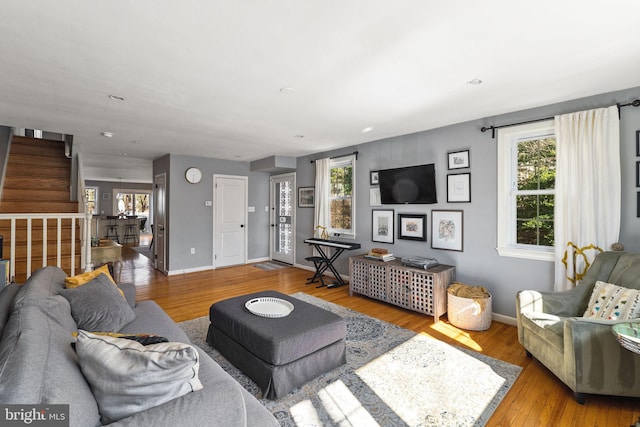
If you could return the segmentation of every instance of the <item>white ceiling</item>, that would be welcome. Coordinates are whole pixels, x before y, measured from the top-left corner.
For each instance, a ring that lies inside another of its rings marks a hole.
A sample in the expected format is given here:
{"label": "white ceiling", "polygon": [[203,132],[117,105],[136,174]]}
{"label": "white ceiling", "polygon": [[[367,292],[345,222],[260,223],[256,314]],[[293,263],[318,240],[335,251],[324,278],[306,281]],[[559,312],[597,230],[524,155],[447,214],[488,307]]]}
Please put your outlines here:
{"label": "white ceiling", "polygon": [[[399,0],[302,0],[244,1],[212,0],[58,1],[3,0],[0,18],[0,124],[72,134],[88,162],[98,163],[105,158],[150,165],[150,160],[169,153],[249,161],[273,155],[298,156],[610,91],[640,86],[640,0],[540,0],[527,2],[508,0]],[[115,133],[110,140],[99,135],[103,130]],[[125,101],[110,100],[109,94],[125,97]],[[482,85],[469,85],[468,80],[481,79]],[[362,133],[364,127],[373,127],[372,132]]]}

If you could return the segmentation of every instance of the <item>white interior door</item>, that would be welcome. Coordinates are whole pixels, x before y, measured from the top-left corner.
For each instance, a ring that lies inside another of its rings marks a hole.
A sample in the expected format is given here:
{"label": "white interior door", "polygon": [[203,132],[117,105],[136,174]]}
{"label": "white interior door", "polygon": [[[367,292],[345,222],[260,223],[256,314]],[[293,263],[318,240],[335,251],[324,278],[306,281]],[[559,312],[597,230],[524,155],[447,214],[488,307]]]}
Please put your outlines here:
{"label": "white interior door", "polygon": [[214,267],[221,267],[246,263],[247,213],[247,198],[248,178],[239,176],[214,175]]}
{"label": "white interior door", "polygon": [[270,259],[294,265],[295,255],[295,173],[273,176],[270,179],[270,208],[271,213],[270,220]]}
{"label": "white interior door", "polygon": [[154,203],[155,205],[153,221],[153,250],[155,261],[155,268],[163,272],[166,272],[166,239],[165,229],[166,225],[165,221],[166,205],[165,195],[166,187],[166,174],[162,173],[163,174],[156,175],[154,181]]}

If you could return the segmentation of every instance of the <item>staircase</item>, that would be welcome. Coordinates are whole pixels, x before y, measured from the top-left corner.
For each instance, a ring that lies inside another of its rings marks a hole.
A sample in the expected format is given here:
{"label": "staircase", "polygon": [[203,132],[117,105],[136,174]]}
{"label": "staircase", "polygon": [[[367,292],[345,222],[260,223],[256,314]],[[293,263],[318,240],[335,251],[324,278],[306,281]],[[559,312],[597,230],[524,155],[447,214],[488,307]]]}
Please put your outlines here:
{"label": "staircase", "polygon": [[[4,235],[3,248],[3,259],[8,259],[12,255],[14,263],[13,275],[16,282],[22,283],[34,271],[44,265],[58,265],[69,274],[81,272],[81,221],[74,218],[62,218],[63,214],[78,214],[78,201],[70,201],[71,160],[65,156],[65,142],[14,136],[11,143],[0,204],[0,226],[0,235]],[[12,230],[12,222],[15,235],[15,242],[11,242]],[[13,254],[11,245],[15,245]]]}

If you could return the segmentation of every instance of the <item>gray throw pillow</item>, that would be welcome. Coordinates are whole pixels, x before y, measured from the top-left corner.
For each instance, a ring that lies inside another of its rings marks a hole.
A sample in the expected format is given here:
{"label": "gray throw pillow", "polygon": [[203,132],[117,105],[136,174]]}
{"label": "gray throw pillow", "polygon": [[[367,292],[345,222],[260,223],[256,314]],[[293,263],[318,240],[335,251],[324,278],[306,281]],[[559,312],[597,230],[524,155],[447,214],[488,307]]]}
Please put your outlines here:
{"label": "gray throw pillow", "polygon": [[203,386],[198,377],[199,369],[199,353],[192,345],[176,342],[168,342],[144,346],[136,341],[102,335],[93,334],[80,330],[76,344],[76,350],[80,367],[91,388],[99,407],[102,423],[107,424],[159,405],[194,391],[201,390]]}
{"label": "gray throw pillow", "polygon": [[101,274],[88,283],[72,289],[63,289],[59,293],[69,301],[71,308],[71,314],[76,323],[78,329],[93,331],[116,332],[135,319],[135,314],[118,289],[105,274]]}

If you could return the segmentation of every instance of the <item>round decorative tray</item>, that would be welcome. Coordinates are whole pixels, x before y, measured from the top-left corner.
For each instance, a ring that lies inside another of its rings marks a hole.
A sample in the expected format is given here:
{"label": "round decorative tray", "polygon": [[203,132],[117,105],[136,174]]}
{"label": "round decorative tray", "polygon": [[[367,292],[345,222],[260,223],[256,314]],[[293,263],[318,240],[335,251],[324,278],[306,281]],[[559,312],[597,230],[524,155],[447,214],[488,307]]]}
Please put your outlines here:
{"label": "round decorative tray", "polygon": [[269,297],[258,297],[250,300],[246,302],[245,306],[252,314],[263,317],[276,318],[284,317],[290,314],[294,308],[293,304],[288,301],[279,298]]}
{"label": "round decorative tray", "polygon": [[625,348],[635,353],[640,353],[640,327],[638,327],[638,323],[621,323],[613,326],[612,330],[619,343]]}

